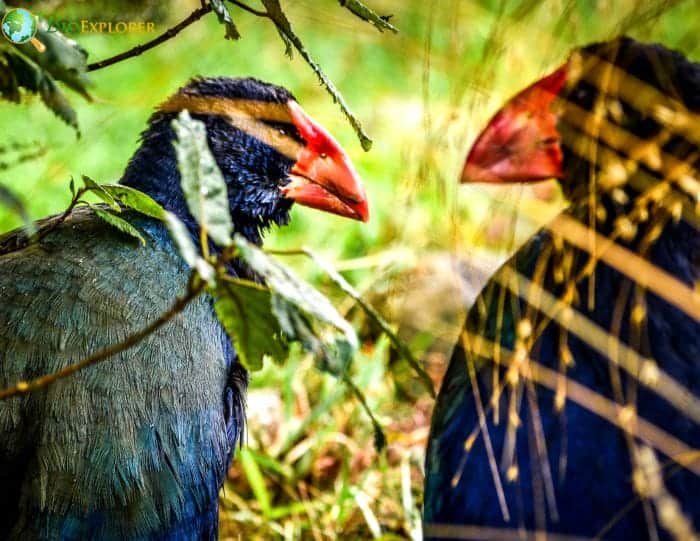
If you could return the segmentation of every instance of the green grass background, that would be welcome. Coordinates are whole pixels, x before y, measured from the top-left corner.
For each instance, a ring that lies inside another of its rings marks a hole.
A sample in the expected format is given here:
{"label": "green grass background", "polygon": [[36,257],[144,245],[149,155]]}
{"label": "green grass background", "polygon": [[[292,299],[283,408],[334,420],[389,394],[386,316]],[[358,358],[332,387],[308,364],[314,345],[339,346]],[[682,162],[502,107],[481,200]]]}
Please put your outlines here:
{"label": "green grass background", "polygon": [[[78,113],[82,137],[60,122],[37,99],[28,97],[21,105],[0,102],[1,143],[20,142],[47,148],[44,157],[14,165],[15,153],[0,154],[8,167],[0,171],[0,181],[20,196],[35,219],[62,210],[69,200],[68,179],[85,174],[101,182],[118,180],[152,109],[193,75],[253,76],[288,87],[310,114],[330,130],[349,152],[366,184],[373,218],[366,226],[297,206],[290,226],[269,236],[267,246],[283,248],[308,245],[349,271],[346,275],[363,291],[391,290],[391,270],[419,268],[426,255],[445,251],[468,259],[486,253],[506,253],[537,226],[501,209],[504,197],[527,203],[531,190],[460,186],[456,181],[470,142],[503,100],[562,61],[572,47],[626,33],[639,39],[658,41],[700,60],[700,18],[697,2],[577,1],[366,0],[377,12],[390,15],[400,34],[384,33],[350,15],[334,0],[288,0],[282,2],[296,32],[344,96],[375,142],[371,152],[364,152],[348,123],[301,57],[285,58],[283,44],[270,22],[229,6],[242,37],[239,41],[224,41],[223,30],[212,13],[167,43],[140,56],[91,74],[93,103],[65,90]],[[398,397],[388,372],[386,342],[369,340],[355,364],[355,378],[389,434],[389,452],[377,456],[371,448],[371,427],[356,403],[332,380],[314,373],[308,360],[295,354],[285,368],[270,367],[253,377],[248,448],[232,470],[222,512],[222,535],[234,538],[405,538],[418,536],[422,454],[431,401],[425,394]],[[90,53],[90,61],[105,58],[152,38],[155,34],[80,34],[72,36]],[[119,14],[107,3],[47,2],[25,4],[41,14],[67,18],[115,19]],[[194,1],[170,2],[156,28],[159,34],[200,5]],[[319,283],[346,309],[351,306],[306,262],[289,259],[303,274]],[[0,232],[19,225],[16,218],[0,206]],[[427,296],[426,305],[442,302]],[[551,213],[561,205],[555,197]]]}

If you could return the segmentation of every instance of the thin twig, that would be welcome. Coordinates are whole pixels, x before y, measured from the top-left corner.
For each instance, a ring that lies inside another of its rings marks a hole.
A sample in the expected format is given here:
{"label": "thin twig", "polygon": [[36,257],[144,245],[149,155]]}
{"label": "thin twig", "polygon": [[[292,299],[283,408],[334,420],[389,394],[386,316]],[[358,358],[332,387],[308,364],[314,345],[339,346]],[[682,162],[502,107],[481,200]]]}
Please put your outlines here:
{"label": "thin twig", "polygon": [[151,41],[136,46],[136,47],[114,56],[88,65],[86,71],[94,71],[117,63],[132,57],[140,55],[146,51],[151,49],[172,38],[185,28],[192,24],[208,13],[212,11],[212,6],[208,4],[194,11],[182,21]]}
{"label": "thin twig", "polygon": [[[87,71],[95,71],[141,54],[148,50],[153,48],[172,38],[185,28],[195,22],[208,13],[212,11],[212,6],[202,1],[202,7],[194,11],[182,21],[151,41],[139,45],[127,51],[101,61],[87,65]],[[270,18],[269,14],[264,11],[257,10],[237,0],[227,0],[231,3],[237,6],[241,9],[259,17]]]}
{"label": "thin twig", "polygon": [[266,11],[262,11],[252,8],[244,3],[238,0],[227,0],[231,3],[237,6],[243,10],[260,17],[270,18],[270,15]]}
{"label": "thin twig", "polygon": [[75,194],[66,210],[60,215],[56,217],[48,219],[45,226],[39,228],[38,232],[31,236],[25,233],[14,235],[10,233],[10,236],[0,243],[0,255],[5,255],[9,253],[21,250],[25,248],[31,243],[38,243],[59,226],[70,216],[83,195],[90,190],[81,187]]}
{"label": "thin twig", "polygon": [[184,310],[186,306],[204,290],[206,283],[200,280],[195,286],[194,273],[189,281],[187,292],[176,300],[169,310],[165,312],[150,324],[139,331],[131,335],[121,342],[106,348],[82,360],[65,367],[50,374],[44,375],[29,381],[22,381],[13,386],[0,391],[0,400],[4,400],[14,396],[23,395],[38,390],[88,367],[98,363],[136,345]]}
{"label": "thin twig", "polygon": [[337,103],[356,133],[364,150],[370,151],[373,141],[365,132],[359,120],[349,108],[344,98],[316,61],[311,56],[299,37],[295,34],[288,19],[281,6],[279,0],[261,0],[284,42],[287,54],[291,59],[292,45],[316,74],[322,84],[331,96],[335,103]]}
{"label": "thin twig", "polygon": [[71,215],[76,206],[80,201],[80,199],[85,193],[89,191],[86,187],[79,189],[75,194],[66,210],[59,216],[45,227],[39,230],[35,238],[28,239],[28,241],[38,243],[59,226]]}
{"label": "thin twig", "polygon": [[346,374],[341,377],[344,382],[350,389],[368,416],[372,424],[374,433],[374,444],[377,451],[380,452],[386,448],[386,436],[381,425],[374,415],[362,392],[347,374]]}

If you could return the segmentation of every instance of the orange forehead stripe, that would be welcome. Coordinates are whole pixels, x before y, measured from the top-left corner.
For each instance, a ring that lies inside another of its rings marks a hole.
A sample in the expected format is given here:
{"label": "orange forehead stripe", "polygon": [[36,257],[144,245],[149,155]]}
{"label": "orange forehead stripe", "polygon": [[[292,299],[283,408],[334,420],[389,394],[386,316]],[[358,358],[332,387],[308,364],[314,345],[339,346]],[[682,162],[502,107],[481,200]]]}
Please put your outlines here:
{"label": "orange forehead stripe", "polygon": [[201,96],[178,93],[170,97],[157,108],[162,112],[177,112],[185,109],[194,114],[212,114],[226,116],[248,116],[255,119],[282,122],[291,122],[291,116],[286,103],[265,102],[256,100],[236,99],[213,96]]}
{"label": "orange forehead stripe", "polygon": [[193,114],[219,115],[226,118],[231,125],[262,141],[290,159],[296,160],[302,145],[297,141],[277,128],[267,125],[264,121],[280,122],[294,124],[287,103],[268,102],[253,100],[224,98],[215,96],[198,96],[183,94],[175,94],[168,99],[158,107],[158,111],[169,113],[186,110]]}

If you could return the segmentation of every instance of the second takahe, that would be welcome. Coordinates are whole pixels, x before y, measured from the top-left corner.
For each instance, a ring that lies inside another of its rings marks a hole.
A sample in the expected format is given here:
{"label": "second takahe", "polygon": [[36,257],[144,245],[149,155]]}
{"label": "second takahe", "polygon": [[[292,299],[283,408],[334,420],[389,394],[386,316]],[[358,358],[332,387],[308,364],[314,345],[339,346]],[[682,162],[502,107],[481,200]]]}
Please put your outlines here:
{"label": "second takahe", "polygon": [[571,206],[523,246],[491,279],[469,312],[462,337],[454,351],[434,410],[426,462],[424,518],[427,538],[474,539],[545,539],[547,531],[566,539],[692,539],[700,525],[700,330],[697,286],[700,275],[700,238],[698,231],[700,144],[700,66],[660,45],[643,44],[624,37],[576,50],[563,66],[513,97],[491,120],[470,151],[463,172],[464,182],[525,183],[556,176]]}

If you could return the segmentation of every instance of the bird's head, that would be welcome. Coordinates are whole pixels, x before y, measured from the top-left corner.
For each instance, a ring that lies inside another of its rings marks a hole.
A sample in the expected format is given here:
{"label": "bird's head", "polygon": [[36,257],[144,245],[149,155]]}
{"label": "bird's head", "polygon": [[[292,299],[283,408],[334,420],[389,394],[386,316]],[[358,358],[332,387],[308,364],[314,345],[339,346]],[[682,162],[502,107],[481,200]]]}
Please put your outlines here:
{"label": "bird's head", "polygon": [[[623,37],[607,42],[598,43],[576,50],[562,66],[515,95],[495,114],[477,138],[468,155],[462,173],[462,182],[513,183],[527,183],[557,177],[570,200],[573,193],[584,194],[589,188],[589,175],[592,165],[599,174],[594,176],[599,190],[603,179],[612,189],[628,181],[630,163],[654,169],[658,164],[659,151],[678,150],[678,140],[656,143],[656,137],[664,131],[675,112],[700,105],[687,103],[681,72],[689,63],[679,54],[657,45],[641,44],[629,38]],[[624,163],[628,171],[619,168]]]}
{"label": "bird's head", "polygon": [[370,215],[364,188],[346,152],[324,128],[306,113],[285,88],[250,78],[194,78],[158,107],[142,137],[142,146],[132,160],[122,181],[150,193],[165,206],[179,210],[182,196],[176,179],[166,177],[172,172],[174,161],[172,121],[183,109],[205,124],[209,147],[227,183],[230,207],[237,230],[255,241],[258,233],[270,225],[287,223],[292,202],[365,222]]}

